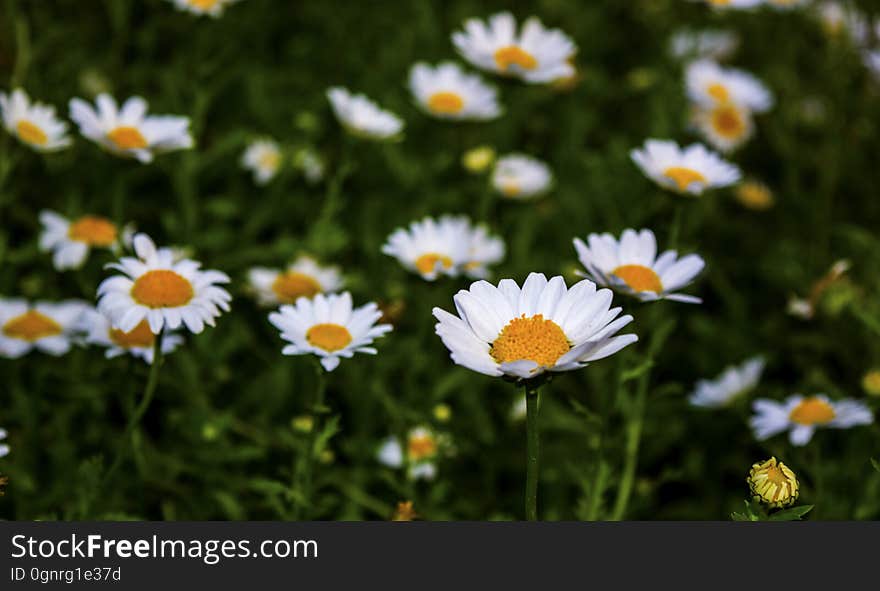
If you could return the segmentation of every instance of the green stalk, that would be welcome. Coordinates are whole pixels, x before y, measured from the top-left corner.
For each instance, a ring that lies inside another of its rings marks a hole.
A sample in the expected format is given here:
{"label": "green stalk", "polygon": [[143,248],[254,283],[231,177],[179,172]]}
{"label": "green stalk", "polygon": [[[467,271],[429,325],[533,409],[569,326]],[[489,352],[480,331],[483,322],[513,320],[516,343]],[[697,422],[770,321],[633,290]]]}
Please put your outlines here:
{"label": "green stalk", "polygon": [[635,399],[631,409],[626,428],[626,441],[624,470],[610,521],[618,521],[624,518],[631,495],[637,467],[640,442],[644,418],[644,413],[646,401],[647,387],[649,381],[650,371],[646,371],[639,381]]}
{"label": "green stalk", "polygon": [[525,516],[528,521],[537,521],[537,489],[539,473],[539,427],[538,423],[539,403],[539,386],[526,381],[525,392],[527,407],[527,456],[525,502]]}
{"label": "green stalk", "polygon": [[326,388],[326,379],[322,366],[317,363],[317,385],[311,413],[312,423],[305,452],[299,465],[299,473],[300,490],[302,494],[302,502],[297,504],[294,514],[296,520],[300,520],[304,509],[307,516],[313,511],[312,497],[313,489],[313,468],[317,435],[319,431],[319,418],[323,411],[324,399]]}

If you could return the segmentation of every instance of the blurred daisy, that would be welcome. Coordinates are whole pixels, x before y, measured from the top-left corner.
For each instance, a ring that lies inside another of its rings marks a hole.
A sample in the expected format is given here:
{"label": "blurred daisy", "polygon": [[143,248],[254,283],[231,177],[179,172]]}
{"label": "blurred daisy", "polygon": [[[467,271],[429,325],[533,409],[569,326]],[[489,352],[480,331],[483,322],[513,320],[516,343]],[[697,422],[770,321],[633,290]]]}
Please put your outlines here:
{"label": "blurred daisy", "polygon": [[462,156],[462,166],[469,172],[475,174],[480,174],[486,171],[494,164],[496,157],[496,152],[491,146],[483,145],[467,150]]}
{"label": "blurred daisy", "polygon": [[31,102],[27,94],[21,89],[15,89],[10,95],[0,92],[0,110],[2,114],[3,123],[7,131],[23,143],[40,152],[53,152],[64,148],[70,145],[71,140],[67,135],[67,124],[57,117],[55,107],[38,102]]}
{"label": "blurred daisy", "polygon": [[241,165],[253,173],[254,182],[258,185],[265,185],[276,176],[282,161],[282,154],[278,143],[268,137],[252,141],[247,147],[241,159]]}
{"label": "blurred daisy", "polygon": [[651,230],[645,229],[638,231],[627,229],[622,233],[619,243],[610,233],[591,234],[587,237],[588,245],[578,238],[574,238],[574,245],[581,263],[585,268],[588,275],[600,285],[607,286],[636,297],[643,302],[664,299],[688,303],[700,303],[702,299],[674,292],[691,283],[702,270],[705,264],[700,256],[692,254],[679,258],[676,251],[668,250],[657,256],[656,238]]}
{"label": "blurred daisy", "polygon": [[[9,445],[4,443],[0,443],[0,458],[4,457],[9,454],[10,450]],[[6,429],[0,428],[0,441],[4,441],[7,437],[7,433]]]}
{"label": "blurred daisy", "polygon": [[409,478],[414,479],[433,480],[436,475],[436,460],[438,456],[441,442],[439,437],[429,428],[421,426],[411,429],[407,436],[405,451],[398,438],[392,436],[383,441],[377,453],[377,458],[383,465],[393,468],[400,468],[407,464]]}
{"label": "blurred daisy", "polygon": [[[94,309],[89,308],[85,310],[81,320],[81,326],[85,334],[85,339],[87,343],[107,348],[104,356],[109,359],[123,355],[127,353],[144,360],[147,364],[152,364],[154,357],[154,346],[156,337],[151,330],[146,320],[142,320],[133,330],[126,332],[112,327],[109,319],[103,314]],[[163,355],[173,352],[184,340],[181,336],[172,332],[166,332],[163,336],[161,346]]]}
{"label": "blurred daisy", "polygon": [[740,180],[741,174],[738,167],[727,162],[701,144],[694,144],[682,149],[673,141],[650,139],[645,142],[643,149],[633,149],[630,155],[635,164],[650,178],[663,187],[683,194],[699,195],[707,189],[729,186]]}
{"label": "blurred daisy", "polygon": [[458,52],[469,62],[478,68],[503,75],[517,77],[529,83],[550,83],[556,80],[573,76],[576,71],[570,60],[578,50],[572,39],[558,29],[546,29],[538,18],[532,17],[526,20],[518,34],[516,20],[508,11],[492,15],[486,23],[478,19],[468,19],[464,25],[464,30],[453,33],[452,40]]}
{"label": "blurred daisy", "polygon": [[880,79],[880,50],[874,50],[870,51],[864,51],[862,55],[864,64],[869,71],[875,78]]}
{"label": "blurred daisy", "polygon": [[494,265],[503,260],[506,250],[504,241],[499,237],[491,235],[486,227],[481,224],[471,228],[468,242],[469,246],[466,260],[462,266],[462,270],[467,277],[477,279],[486,278],[489,274],[489,266]]}
{"label": "blurred daisy", "polygon": [[284,270],[260,267],[252,268],[248,273],[249,285],[256,295],[258,302],[262,305],[293,304],[300,297],[312,298],[319,293],[332,293],[340,290],[343,283],[339,267],[323,266],[310,256],[301,255]]}
{"label": "blurred daisy", "polygon": [[103,217],[92,215],[84,215],[72,220],[66,218],[51,210],[42,210],[39,217],[44,227],[39,239],[40,251],[52,251],[54,268],[60,271],[79,268],[84,264],[92,248],[114,249],[119,243],[119,231],[114,223]]}
{"label": "blurred daisy", "polygon": [[39,302],[32,305],[22,299],[10,299],[0,298],[0,356],[8,358],[20,358],[34,349],[56,356],[63,355],[69,351],[86,304],[80,301],[72,300],[57,303]]}
{"label": "blurred daisy", "polygon": [[706,141],[715,148],[726,153],[735,150],[751,138],[754,132],[754,124],[752,115],[750,111],[734,103],[724,103],[705,108],[697,107],[694,111],[692,122]]}
{"label": "blurred daisy", "polygon": [[548,280],[542,273],[531,273],[521,288],[511,279],[503,279],[497,287],[485,281],[477,281],[467,290],[461,290],[454,297],[457,316],[435,307],[436,332],[450,351],[453,362],[477,372],[492,376],[506,375],[522,379],[533,378],[547,371],[553,372],[570,371],[611,355],[638,339],[634,334],[615,336],[618,331],[633,320],[628,314],[618,318],[621,308],[610,308],[613,293],[608,289],[597,290],[594,282],[583,280],[568,289],[561,275]]}
{"label": "blurred daisy", "polygon": [[783,402],[766,399],[755,400],[753,404],[754,415],[750,420],[750,424],[758,440],[763,440],[785,431],[789,431],[789,438],[792,445],[801,446],[809,442],[817,428],[835,428],[840,429],[873,423],[873,416],[868,406],[861,402],[853,399],[833,401],[823,394],[806,397],[796,394],[789,397]]}
{"label": "blurred daisy", "polygon": [[738,202],[748,209],[759,211],[767,210],[773,207],[775,201],[773,193],[767,185],[755,180],[748,180],[741,183],[735,188],[734,195]]}
{"label": "blurred daisy", "polygon": [[98,287],[98,311],[110,318],[113,327],[131,333],[145,318],[152,333],[157,334],[165,328],[175,330],[183,324],[193,333],[202,333],[205,325],[214,326],[216,318],[229,309],[230,294],[216,284],[229,283],[229,277],[224,273],[213,270],[200,270],[201,263],[187,258],[175,260],[174,253],[170,248],[158,248],[146,234],[139,233],[132,239],[136,257],[125,257],[107,266],[123,273],[104,280]]}
{"label": "blurred daisy", "polygon": [[327,95],[337,119],[351,133],[356,136],[368,139],[385,140],[393,138],[401,133],[405,123],[394,114],[379,107],[372,101],[362,94],[352,94],[349,90],[339,87],[334,87],[327,90]]}
{"label": "blurred daisy", "polygon": [[442,275],[457,276],[461,271],[461,265],[470,260],[470,221],[464,216],[444,215],[437,219],[429,217],[411,223],[408,228],[398,228],[388,238],[382,249],[383,254],[395,257],[405,268],[422,276],[424,280],[433,281]]}
{"label": "blurred daisy", "polygon": [[701,59],[689,64],[686,70],[686,86],[688,95],[691,100],[706,107],[732,103],[757,113],[765,112],[773,106],[774,99],[772,94],[763,83],[749,73],[739,69],[723,67],[710,59]]}
{"label": "blurred daisy", "polygon": [[763,358],[759,357],[754,357],[737,366],[728,367],[723,373],[714,380],[699,380],[689,398],[690,404],[694,406],[709,408],[720,408],[729,405],[736,399],[754,389],[759,381],[765,365]]}
{"label": "blurred daisy", "polygon": [[428,114],[438,118],[462,120],[487,120],[496,118],[502,113],[497,101],[497,92],[495,88],[486,84],[479,76],[466,73],[458,64],[451,62],[444,62],[434,67],[422,62],[415,64],[410,71],[409,88],[421,108]]}
{"label": "blurred daisy", "polygon": [[806,5],[808,0],[765,0],[767,5],[771,6],[778,9],[785,10],[794,8],[804,6]]}
{"label": "blurred daisy", "polygon": [[691,0],[693,1],[702,2],[716,9],[746,9],[759,6],[765,0]]}
{"label": "blurred daisy", "polygon": [[281,331],[281,337],[290,343],[281,350],[284,355],[294,355],[313,354],[318,356],[323,367],[328,371],[332,371],[339,365],[341,358],[351,358],[356,353],[377,354],[377,349],[368,346],[377,338],[392,330],[391,324],[375,324],[382,314],[375,303],[371,302],[353,310],[351,293],[344,292],[340,294],[317,294],[313,299],[301,298],[293,305],[286,305],[269,315],[270,322]]}
{"label": "blurred daisy", "polygon": [[683,30],[674,34],[670,41],[669,49],[672,56],[679,59],[690,58],[705,58],[721,60],[731,56],[739,46],[739,38],[735,33],[728,31],[718,31],[714,30],[696,31]]}
{"label": "blurred daisy", "polygon": [[491,182],[496,191],[508,198],[522,200],[536,197],[546,192],[551,186],[553,179],[550,169],[545,163],[535,158],[522,154],[510,154],[499,158],[496,162],[491,178]]}
{"label": "blurred daisy", "polygon": [[241,0],[168,0],[174,3],[179,10],[202,16],[210,16],[216,18],[222,15],[226,7]]}
{"label": "blurred daisy", "polygon": [[870,36],[870,27],[864,15],[859,12],[836,1],[822,2],[818,7],[818,15],[824,31],[828,36],[835,37],[846,33],[854,43],[858,45],[865,43]]}
{"label": "blurred daisy", "polygon": [[796,501],[799,495],[799,484],[795,473],[782,462],[778,462],[774,456],[762,463],[756,463],[752,465],[747,481],[754,499],[767,505],[772,508],[779,508],[791,505]]}
{"label": "blurred daisy", "polygon": [[880,397],[880,369],[872,369],[865,374],[862,379],[862,387],[867,394],[871,396]]}
{"label": "blurred daisy", "polygon": [[194,143],[189,131],[190,121],[188,117],[147,115],[148,104],[142,97],[130,97],[119,109],[114,98],[107,94],[100,94],[96,99],[96,109],[82,99],[75,98],[70,101],[70,116],[79,126],[80,133],[115,155],[123,157],[134,158],[143,163],[150,163],[156,153],[192,148]]}
{"label": "blurred daisy", "polygon": [[324,178],[325,170],[325,165],[320,155],[313,148],[301,148],[294,153],[293,163],[295,168],[301,171],[307,183],[314,184],[320,181]]}

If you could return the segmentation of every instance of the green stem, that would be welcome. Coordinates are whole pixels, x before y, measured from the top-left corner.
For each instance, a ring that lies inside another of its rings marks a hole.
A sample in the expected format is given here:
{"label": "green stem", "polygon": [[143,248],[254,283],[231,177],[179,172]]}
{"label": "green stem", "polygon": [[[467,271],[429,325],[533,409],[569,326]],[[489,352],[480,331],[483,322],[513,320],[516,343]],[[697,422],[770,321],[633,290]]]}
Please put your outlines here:
{"label": "green stem", "polygon": [[643,426],[648,380],[651,371],[647,371],[641,377],[638,385],[635,399],[631,408],[626,430],[627,436],[625,454],[624,470],[611,518],[612,522],[622,520],[626,512],[631,495],[637,467],[640,442]]}
{"label": "green stem", "polygon": [[312,494],[313,490],[313,467],[315,455],[315,446],[319,429],[319,419],[323,411],[326,382],[325,374],[322,367],[318,362],[316,365],[317,385],[311,413],[312,423],[305,451],[301,464],[299,480],[301,484],[300,490],[302,494],[302,503],[298,504],[295,513],[295,519],[299,520],[303,514],[303,508],[307,516],[313,512]]}
{"label": "green stem", "polygon": [[677,249],[679,241],[682,212],[683,206],[682,197],[677,197],[673,207],[674,207],[673,216],[669,239],[669,249]]}
{"label": "green stem", "polygon": [[525,516],[528,521],[537,521],[537,489],[539,473],[539,427],[538,423],[539,403],[539,387],[526,381],[525,392],[527,407],[527,459],[525,501]]}

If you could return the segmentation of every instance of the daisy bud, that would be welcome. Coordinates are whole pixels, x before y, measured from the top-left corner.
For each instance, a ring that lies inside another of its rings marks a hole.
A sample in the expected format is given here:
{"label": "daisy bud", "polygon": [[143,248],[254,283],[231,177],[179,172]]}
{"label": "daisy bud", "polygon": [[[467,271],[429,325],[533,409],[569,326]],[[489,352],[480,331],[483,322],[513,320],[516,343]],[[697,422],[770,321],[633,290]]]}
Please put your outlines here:
{"label": "daisy bud", "polygon": [[799,496],[799,484],[795,473],[783,463],[777,461],[774,456],[762,463],[756,463],[752,466],[747,481],[755,500],[765,504],[772,508],[780,508],[793,504]]}
{"label": "daisy bud", "polygon": [[494,163],[496,156],[495,150],[490,146],[483,145],[471,149],[464,153],[462,157],[462,165],[468,171],[475,174],[479,174],[485,172]]}

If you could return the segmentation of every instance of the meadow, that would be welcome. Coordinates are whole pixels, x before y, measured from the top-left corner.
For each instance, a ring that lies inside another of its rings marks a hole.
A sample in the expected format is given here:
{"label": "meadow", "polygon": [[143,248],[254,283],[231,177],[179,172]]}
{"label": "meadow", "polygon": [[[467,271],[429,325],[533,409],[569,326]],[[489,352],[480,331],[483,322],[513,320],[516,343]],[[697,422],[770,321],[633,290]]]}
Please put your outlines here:
{"label": "meadow", "polygon": [[[166,0],[4,0],[0,8],[0,91],[23,89],[67,121],[70,145],[51,153],[33,149],[19,126],[0,138],[0,299],[96,304],[98,285],[119,272],[104,266],[132,254],[127,235],[134,231],[228,276],[232,307],[198,335],[181,329],[182,342],[155,367],[128,353],[112,358],[80,333],[65,354],[0,355],[0,428],[5,429],[0,519],[129,520],[381,520],[412,515],[428,520],[522,520],[527,442],[523,379],[491,377],[456,364],[435,329],[434,307],[456,313],[453,297],[476,280],[434,261],[432,281],[382,251],[392,232],[428,216],[465,215],[505,242],[504,257],[486,270],[491,284],[510,277],[521,286],[531,272],[563,277],[569,287],[584,278],[573,238],[645,228],[654,232],[659,249],[700,255],[706,267],[681,293],[701,298],[701,304],[639,298],[618,281],[612,303],[634,319],[622,332],[639,340],[581,369],[542,374],[540,393],[539,518],[550,520],[712,520],[768,518],[778,509],[753,501],[747,480],[751,466],[775,456],[797,475],[799,494],[788,506],[806,507],[792,519],[880,519],[880,308],[880,211],[876,168],[880,145],[880,67],[872,72],[869,52],[880,47],[880,3],[840,2],[869,26],[861,36],[830,25],[819,1],[789,8],[718,9],[689,0],[331,2],[250,0],[229,3],[218,17],[195,15]],[[677,33],[724,30],[739,42],[718,61],[753,74],[773,94],[773,106],[755,114],[752,138],[719,156],[742,171],[739,181],[691,195],[656,183],[631,158],[649,137],[689,144],[708,141],[690,124],[696,107],[685,83],[690,56],[670,51]],[[337,268],[357,307],[375,301],[391,330],[370,344],[378,354],[356,354],[328,372],[315,355],[283,355],[284,341],[249,278],[253,267],[282,268],[303,253]],[[484,19],[505,10],[564,32],[577,47],[573,76],[538,84],[476,67],[458,52],[450,37],[470,18]],[[67,105],[75,97],[91,104],[99,94],[146,99],[150,113],[188,117],[193,147],[157,153],[149,163],[118,155],[83,136]],[[486,120],[460,121],[429,116],[407,87],[413,64],[452,61],[496,88],[501,114]],[[789,422],[821,428],[798,445],[784,432],[757,439],[754,400],[784,401],[795,393],[827,395],[833,416],[842,400],[857,404],[863,420],[839,429],[821,417]],[[88,214],[105,217],[120,231],[115,250],[93,247],[80,267],[60,270],[40,243],[46,209],[71,219]],[[326,95],[331,86],[362,93],[406,123],[401,132],[380,140],[341,124]],[[492,154],[524,153],[547,163],[553,180],[529,200],[493,186]],[[692,405],[695,384],[760,355],[761,379],[716,408]],[[280,146],[270,179],[260,184],[241,157],[254,139],[270,137]],[[389,436],[403,442],[403,453],[388,466]]]}

